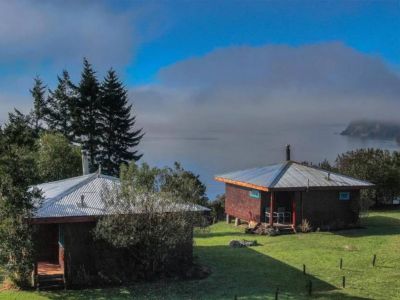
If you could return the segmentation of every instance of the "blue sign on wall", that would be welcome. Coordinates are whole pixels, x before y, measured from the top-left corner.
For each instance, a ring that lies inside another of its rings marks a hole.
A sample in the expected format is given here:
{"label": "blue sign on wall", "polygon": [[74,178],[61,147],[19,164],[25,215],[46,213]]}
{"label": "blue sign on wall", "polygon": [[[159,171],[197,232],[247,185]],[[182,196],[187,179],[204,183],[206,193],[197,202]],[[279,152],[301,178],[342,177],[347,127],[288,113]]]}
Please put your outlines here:
{"label": "blue sign on wall", "polygon": [[249,194],[251,198],[255,198],[259,199],[260,197],[260,191],[256,190],[251,190],[249,193]]}
{"label": "blue sign on wall", "polygon": [[343,200],[345,201],[350,200],[350,192],[339,192],[339,200]]}

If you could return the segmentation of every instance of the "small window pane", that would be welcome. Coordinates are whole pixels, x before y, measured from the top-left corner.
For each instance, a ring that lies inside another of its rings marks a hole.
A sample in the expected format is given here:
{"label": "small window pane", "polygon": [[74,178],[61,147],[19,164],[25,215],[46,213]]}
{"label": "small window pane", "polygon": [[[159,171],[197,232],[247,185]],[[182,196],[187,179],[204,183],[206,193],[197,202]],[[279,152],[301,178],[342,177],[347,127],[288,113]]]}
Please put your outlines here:
{"label": "small window pane", "polygon": [[256,190],[252,190],[249,192],[250,196],[250,197],[254,198],[258,198],[256,199],[260,198],[260,191]]}

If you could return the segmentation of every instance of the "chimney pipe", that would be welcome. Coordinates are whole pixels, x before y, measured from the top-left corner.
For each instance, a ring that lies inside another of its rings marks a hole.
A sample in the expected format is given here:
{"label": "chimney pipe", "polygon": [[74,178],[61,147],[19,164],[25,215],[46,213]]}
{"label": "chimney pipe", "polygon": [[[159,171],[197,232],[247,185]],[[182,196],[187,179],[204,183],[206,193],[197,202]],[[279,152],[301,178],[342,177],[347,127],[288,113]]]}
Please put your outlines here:
{"label": "chimney pipe", "polygon": [[88,175],[89,173],[89,165],[87,153],[85,150],[83,150],[81,151],[82,155],[82,171],[83,175]]}
{"label": "chimney pipe", "polygon": [[291,159],[291,155],[290,144],[287,144],[286,147],[286,161],[290,161]]}

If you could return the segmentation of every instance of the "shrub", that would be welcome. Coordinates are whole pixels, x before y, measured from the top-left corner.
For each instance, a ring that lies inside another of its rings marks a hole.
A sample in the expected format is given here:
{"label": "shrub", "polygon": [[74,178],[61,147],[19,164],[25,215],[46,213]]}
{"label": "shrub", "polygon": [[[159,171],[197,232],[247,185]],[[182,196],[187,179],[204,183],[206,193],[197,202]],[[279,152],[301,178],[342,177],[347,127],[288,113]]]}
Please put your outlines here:
{"label": "shrub", "polygon": [[303,219],[301,224],[300,227],[300,231],[304,233],[307,233],[312,231],[312,227],[310,223],[307,219]]}

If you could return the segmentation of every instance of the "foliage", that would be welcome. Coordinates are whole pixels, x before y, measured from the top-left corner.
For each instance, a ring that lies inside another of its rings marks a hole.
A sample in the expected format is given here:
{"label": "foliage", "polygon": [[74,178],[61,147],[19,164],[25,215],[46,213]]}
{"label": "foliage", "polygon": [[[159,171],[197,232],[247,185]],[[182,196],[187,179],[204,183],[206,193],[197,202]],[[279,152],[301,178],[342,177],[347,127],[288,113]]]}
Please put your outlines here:
{"label": "foliage", "polygon": [[31,114],[33,122],[34,128],[37,132],[42,129],[44,117],[46,113],[46,92],[45,94],[46,87],[43,83],[43,82],[38,75],[34,80],[34,85],[30,92],[32,96],[34,101],[33,106],[33,110]]}
{"label": "foliage", "polygon": [[[208,266],[212,269],[212,275],[203,280],[163,280],[151,282],[138,282],[125,287],[43,292],[0,292],[0,298],[30,300],[61,299],[81,300],[102,298],[107,299],[169,299],[223,299],[232,300],[236,295],[238,299],[274,299],[276,288],[280,287],[279,299],[311,299],[307,294],[306,285],[310,279],[313,283],[313,298],[324,299],[398,299],[400,288],[398,284],[398,272],[400,265],[398,257],[400,218],[400,211],[371,212],[364,222],[366,228],[333,233],[321,232],[293,235],[281,235],[276,237],[260,236],[256,238],[259,246],[250,248],[232,249],[227,246],[232,239],[240,240],[248,238],[241,227],[236,227],[220,222],[209,227],[209,232],[195,232],[195,244],[194,253],[198,258],[198,263]],[[376,268],[371,266],[373,254],[377,254]],[[341,288],[342,276],[346,276],[346,289]],[[302,274],[302,264],[306,265],[307,275]],[[343,258],[343,270],[338,267],[340,258]],[[352,252],[347,249],[357,249]]]}
{"label": "foliage", "polygon": [[221,220],[223,220],[225,216],[225,194],[221,195],[217,195],[216,198],[208,203],[207,207],[211,209],[211,213],[210,214],[213,221],[213,222]]}
{"label": "foliage", "polygon": [[23,286],[27,284],[32,267],[33,244],[32,243],[32,230],[29,225],[28,220],[33,210],[33,200],[40,197],[39,192],[28,187],[37,180],[36,175],[33,146],[32,141],[32,129],[26,126],[26,118],[18,113],[15,115],[10,115],[10,121],[0,133],[0,260],[5,266],[5,270],[7,277],[19,286]]}
{"label": "foliage", "polygon": [[77,100],[77,93],[76,88],[73,84],[70,79],[69,73],[65,70],[64,70],[61,77],[58,75],[58,83],[57,87],[54,91],[50,90],[48,99],[46,107],[46,113],[45,117],[48,128],[53,131],[59,132],[70,140],[74,140],[73,131],[73,111],[75,103]]}
{"label": "foliage", "polygon": [[111,175],[118,175],[121,163],[128,163],[133,160],[138,161],[142,155],[139,155],[135,149],[143,136],[141,129],[137,130],[133,130],[136,122],[135,116],[131,116],[132,105],[128,105],[128,98],[127,91],[119,80],[115,71],[111,69],[108,72],[100,88],[100,106],[101,124],[100,124],[102,135],[100,142],[100,147],[98,159],[97,159],[105,173]]}
{"label": "foliage", "polygon": [[89,167],[92,171],[97,168],[96,165],[96,158],[99,152],[100,142],[102,133],[101,128],[100,102],[99,99],[99,85],[96,74],[88,60],[85,58],[83,62],[83,70],[81,74],[81,79],[78,86],[78,97],[76,103],[73,108],[73,123],[74,133],[76,141],[82,144],[82,148],[88,151],[89,159]]}
{"label": "foliage", "polygon": [[80,148],[69,143],[66,137],[59,133],[53,134],[48,133],[41,136],[38,142],[37,161],[39,175],[42,182],[46,182],[59,180],[81,175],[82,174],[81,167],[81,161]]}
{"label": "foliage", "polygon": [[15,109],[13,113],[9,113],[8,118],[9,116],[8,123],[4,127],[2,136],[4,144],[14,145],[20,147],[25,147],[30,150],[34,150],[37,137],[36,131],[32,128],[31,123],[32,120],[30,116],[26,116],[19,111]]}
{"label": "foliage", "polygon": [[363,191],[361,199],[364,206],[368,206],[370,200],[373,199],[375,203],[375,206],[377,206],[391,202],[394,196],[400,195],[400,156],[398,152],[391,153],[390,151],[378,149],[359,149],[357,150],[347,152],[338,156],[336,160],[336,167],[340,173],[364,180],[370,181],[376,185],[374,190]]}
{"label": "foliage", "polygon": [[310,223],[307,219],[303,219],[302,222],[299,227],[300,227],[300,231],[303,233],[307,233],[312,231],[312,227]]}
{"label": "foliage", "polygon": [[196,204],[204,206],[208,206],[208,199],[206,196],[206,187],[201,181],[198,174],[196,175],[190,171],[186,170],[182,167],[180,163],[175,162],[173,168],[166,168],[163,170],[165,181],[162,187],[161,191],[172,193],[174,197],[182,202],[187,202]]}
{"label": "foliage", "polygon": [[151,278],[155,276],[172,274],[176,272],[182,275],[192,262],[191,250],[192,244],[192,229],[197,219],[195,213],[189,211],[193,209],[192,204],[199,200],[188,195],[185,188],[181,187],[175,190],[176,185],[186,185],[185,178],[178,183],[181,174],[175,174],[176,170],[151,168],[145,164],[139,167],[132,163],[127,167],[121,166],[121,186],[104,190],[104,199],[109,215],[99,220],[96,226],[95,233],[96,237],[107,242],[116,248],[125,248],[131,257],[126,259],[134,260],[143,267],[140,277]]}

